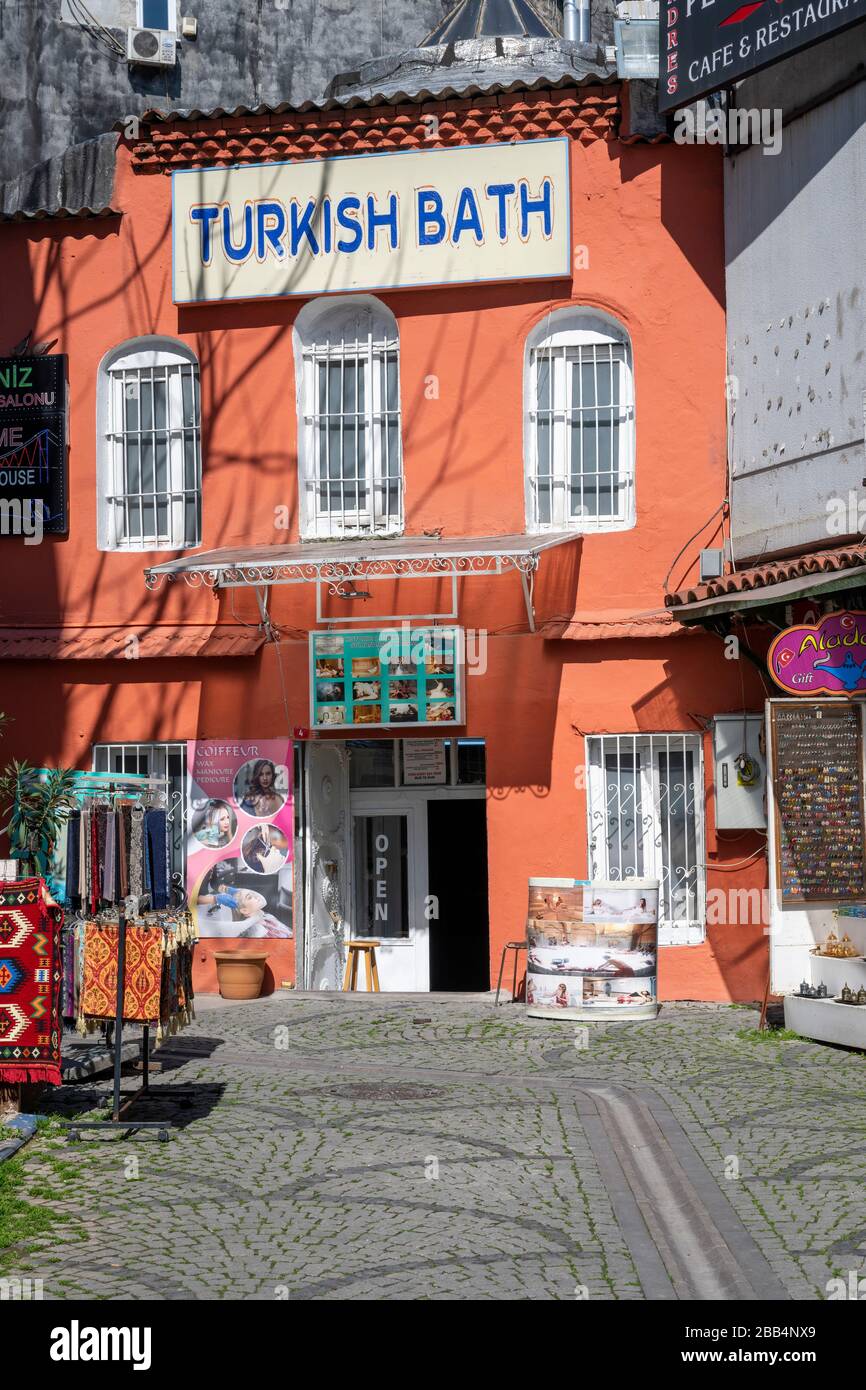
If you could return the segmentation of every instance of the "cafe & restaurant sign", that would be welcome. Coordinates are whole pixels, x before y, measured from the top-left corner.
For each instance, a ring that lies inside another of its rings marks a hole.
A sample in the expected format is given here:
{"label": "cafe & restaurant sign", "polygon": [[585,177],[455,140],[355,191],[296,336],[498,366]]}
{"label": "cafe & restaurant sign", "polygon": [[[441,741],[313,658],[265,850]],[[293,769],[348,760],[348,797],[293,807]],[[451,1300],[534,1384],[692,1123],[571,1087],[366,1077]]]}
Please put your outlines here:
{"label": "cafe & restaurant sign", "polygon": [[664,112],[721,89],[857,22],[866,18],[866,0],[661,0],[659,11],[660,70],[659,109]]}

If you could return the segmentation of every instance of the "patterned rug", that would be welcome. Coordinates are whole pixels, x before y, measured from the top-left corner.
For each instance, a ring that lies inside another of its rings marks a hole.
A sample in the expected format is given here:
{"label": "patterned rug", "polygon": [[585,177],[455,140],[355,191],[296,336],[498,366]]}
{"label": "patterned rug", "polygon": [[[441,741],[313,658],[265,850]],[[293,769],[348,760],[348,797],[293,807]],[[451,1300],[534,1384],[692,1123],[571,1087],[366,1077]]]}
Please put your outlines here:
{"label": "patterned rug", "polygon": [[44,882],[39,879],[23,879],[12,882],[0,882],[0,1081],[7,1084],[45,1082],[56,1085],[61,1083],[60,1064],[62,965],[60,955],[60,934],[63,917],[62,909],[47,906],[43,900]]}
{"label": "patterned rug", "polygon": [[[162,966],[162,930],[128,923],[126,930],[126,956],[124,974],[124,1021],[157,1021],[160,1011],[160,990]],[[83,985],[80,1011],[85,1018],[114,1018],[116,1014],[117,986],[118,926],[86,923]]]}

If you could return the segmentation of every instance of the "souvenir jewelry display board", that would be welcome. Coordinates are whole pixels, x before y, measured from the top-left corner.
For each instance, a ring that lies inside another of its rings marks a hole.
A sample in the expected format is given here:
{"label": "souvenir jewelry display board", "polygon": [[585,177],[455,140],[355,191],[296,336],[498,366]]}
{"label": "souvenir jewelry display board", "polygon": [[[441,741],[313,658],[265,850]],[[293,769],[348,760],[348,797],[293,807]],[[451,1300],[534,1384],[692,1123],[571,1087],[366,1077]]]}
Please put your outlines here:
{"label": "souvenir jewelry display board", "polygon": [[858,901],[866,897],[866,840],[864,834],[862,728],[859,706],[840,702],[797,702],[771,704],[771,730],[773,757],[773,784],[776,820],[776,878],[783,905]]}
{"label": "souvenir jewelry display board", "polygon": [[532,878],[529,882],[526,995],[527,1011],[530,1016],[575,1019],[643,1018],[656,1016],[658,881],[647,879],[607,882]]}
{"label": "souvenir jewelry display board", "polygon": [[362,727],[423,726],[453,725],[463,723],[462,629],[432,627],[310,633],[310,722],[312,727],[338,729]]}

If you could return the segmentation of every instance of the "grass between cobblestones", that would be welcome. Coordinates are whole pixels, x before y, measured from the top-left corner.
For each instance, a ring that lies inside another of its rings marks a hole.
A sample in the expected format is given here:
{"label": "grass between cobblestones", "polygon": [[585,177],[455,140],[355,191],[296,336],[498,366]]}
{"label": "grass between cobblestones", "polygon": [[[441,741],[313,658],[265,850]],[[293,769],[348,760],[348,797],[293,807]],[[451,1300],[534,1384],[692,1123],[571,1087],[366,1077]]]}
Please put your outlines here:
{"label": "grass between cobblestones", "polygon": [[[301,1299],[376,1298],[574,1299],[581,1287],[594,1299],[641,1299],[643,1294],[628,1241],[619,1227],[576,1105],[581,1088],[614,1086],[659,1095],[794,1299],[824,1298],[827,1281],[866,1261],[866,1057],[808,1042],[788,1030],[760,1034],[740,1008],[669,1004],[651,1025],[593,1024],[585,1047],[568,1024],[528,1019],[521,1008],[473,1002],[274,999],[205,1015],[167,1049],[175,1058],[155,1084],[191,1086],[198,1094],[193,1112],[173,1111],[180,1125],[165,1146],[143,1133],[130,1140],[104,1135],[67,1149],[57,1115],[82,1115],[94,1096],[68,1087],[45,1103],[51,1115],[20,1154],[0,1167],[0,1273],[44,1278],[47,1298],[275,1298],[275,1288]],[[183,1057],[186,1040],[213,1043],[210,1056]],[[732,1154],[739,1177],[728,1181]]]}

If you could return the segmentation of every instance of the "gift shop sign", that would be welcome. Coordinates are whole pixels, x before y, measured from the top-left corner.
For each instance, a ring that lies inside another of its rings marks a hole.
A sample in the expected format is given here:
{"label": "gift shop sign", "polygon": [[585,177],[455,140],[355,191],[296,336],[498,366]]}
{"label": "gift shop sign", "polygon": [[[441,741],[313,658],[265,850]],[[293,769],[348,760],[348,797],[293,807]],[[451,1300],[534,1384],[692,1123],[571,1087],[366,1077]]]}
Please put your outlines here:
{"label": "gift shop sign", "polygon": [[768,654],[768,667],[774,682],[789,694],[809,696],[824,694],[853,696],[866,694],[866,611],[843,611],[826,615],[817,625],[801,624],[785,630],[774,639]]}
{"label": "gift shop sign", "polygon": [[659,109],[664,112],[722,88],[866,17],[866,0],[744,0],[661,0],[659,15],[660,33],[660,70]]}
{"label": "gift shop sign", "polygon": [[571,273],[568,141],[562,138],[507,144],[344,157],[322,160],[174,172],[172,179],[173,298],[177,304],[449,284],[567,277]]}

